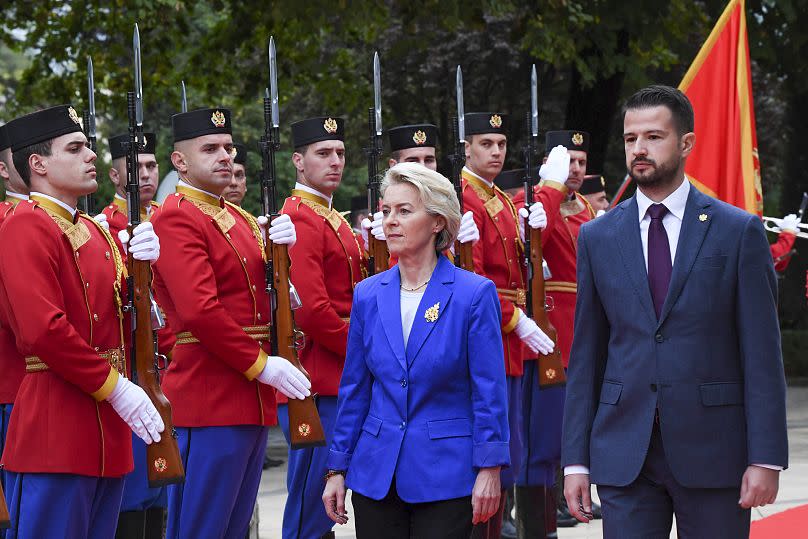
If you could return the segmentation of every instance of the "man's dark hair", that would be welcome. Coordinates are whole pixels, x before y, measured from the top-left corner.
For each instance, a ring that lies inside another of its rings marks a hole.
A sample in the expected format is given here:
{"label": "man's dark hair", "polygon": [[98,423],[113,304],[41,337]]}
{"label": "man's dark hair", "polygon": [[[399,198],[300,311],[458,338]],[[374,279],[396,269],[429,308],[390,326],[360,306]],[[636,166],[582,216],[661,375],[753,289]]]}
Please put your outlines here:
{"label": "man's dark hair", "polygon": [[659,85],[653,85],[640,90],[627,99],[623,107],[623,117],[628,110],[648,108],[660,106],[665,106],[670,110],[679,136],[694,131],[694,114],[692,106],[686,95],[678,89],[669,86]]}
{"label": "man's dark hair", "polygon": [[396,150],[391,152],[390,157],[391,159],[397,161],[395,162],[400,162],[401,152],[400,150]]}
{"label": "man's dark hair", "polygon": [[53,139],[34,144],[23,148],[14,152],[12,157],[16,169],[26,186],[30,188],[31,171],[29,165],[29,157],[34,154],[45,156],[51,156],[52,146]]}
{"label": "man's dark hair", "polygon": [[294,149],[294,153],[298,153],[302,155],[305,155],[310,145],[305,145],[297,147]]}

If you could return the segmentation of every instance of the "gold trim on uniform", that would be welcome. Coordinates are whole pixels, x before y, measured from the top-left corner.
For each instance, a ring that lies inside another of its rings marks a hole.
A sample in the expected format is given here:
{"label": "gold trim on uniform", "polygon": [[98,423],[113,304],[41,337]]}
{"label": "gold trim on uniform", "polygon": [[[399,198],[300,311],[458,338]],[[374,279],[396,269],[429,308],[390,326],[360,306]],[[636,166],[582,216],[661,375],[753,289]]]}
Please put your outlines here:
{"label": "gold trim on uniform", "polygon": [[[123,373],[125,368],[125,355],[123,350],[119,349],[111,349],[101,352],[97,352],[98,356],[105,359],[109,364],[109,365],[120,373]],[[49,370],[49,366],[45,363],[37,356],[26,356],[25,359],[27,373],[41,372],[44,371]]]}
{"label": "gold trim on uniform", "polygon": [[526,306],[526,290],[521,288],[513,289],[497,288],[496,290],[499,295],[508,300],[513,302],[517,305],[522,306]]}
{"label": "gold trim on uniform", "polygon": [[[258,326],[246,326],[242,328],[245,333],[256,341],[269,341],[270,335],[268,325],[262,325]],[[177,342],[176,340],[176,345],[200,343],[199,339],[194,336],[190,331],[176,333]]]}
{"label": "gold trim on uniform", "polygon": [[577,293],[577,283],[573,282],[557,281],[545,281],[545,292],[558,292]]}
{"label": "gold trim on uniform", "polygon": [[213,206],[221,207],[220,201],[222,200],[221,197],[218,198],[193,188],[182,185],[177,185],[176,192],[181,194],[193,201],[203,202]]}

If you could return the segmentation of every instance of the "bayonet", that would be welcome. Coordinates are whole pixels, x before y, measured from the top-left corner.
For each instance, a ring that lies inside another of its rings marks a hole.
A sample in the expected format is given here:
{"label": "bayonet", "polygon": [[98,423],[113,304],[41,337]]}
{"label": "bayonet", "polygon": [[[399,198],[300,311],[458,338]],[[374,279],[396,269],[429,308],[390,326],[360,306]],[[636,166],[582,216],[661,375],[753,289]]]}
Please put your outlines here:
{"label": "bayonet", "polygon": [[181,81],[181,112],[183,113],[187,112],[187,99],[186,88],[185,84],[183,79],[183,81]]}
{"label": "bayonet", "polygon": [[535,139],[538,135],[538,87],[537,74],[535,65],[533,63],[531,75],[531,136]]}
{"label": "bayonet", "polygon": [[89,113],[88,117],[87,136],[94,142],[96,139],[96,114],[94,94],[94,75],[92,58],[88,56],[87,61],[88,98],[88,109]]}
{"label": "bayonet", "polygon": [[[133,41],[134,57],[135,79],[135,119],[138,127],[142,127],[143,123],[143,102],[142,83],[141,60],[141,56],[140,39],[138,26],[136,22],[134,29]],[[143,141],[137,141],[140,143]]]}
{"label": "bayonet", "polygon": [[465,143],[465,131],[464,108],[462,68],[458,64],[456,72],[456,89],[457,111],[458,133],[458,143]]}
{"label": "bayonet", "polygon": [[279,104],[278,97],[277,74],[277,69],[276,50],[274,42],[274,37],[271,37],[269,44],[269,95],[271,102],[271,122],[273,128],[279,128]]}
{"label": "bayonet", "polygon": [[374,53],[373,70],[374,96],[375,125],[377,137],[381,137],[383,132],[382,123],[381,94],[381,72],[378,50]]}

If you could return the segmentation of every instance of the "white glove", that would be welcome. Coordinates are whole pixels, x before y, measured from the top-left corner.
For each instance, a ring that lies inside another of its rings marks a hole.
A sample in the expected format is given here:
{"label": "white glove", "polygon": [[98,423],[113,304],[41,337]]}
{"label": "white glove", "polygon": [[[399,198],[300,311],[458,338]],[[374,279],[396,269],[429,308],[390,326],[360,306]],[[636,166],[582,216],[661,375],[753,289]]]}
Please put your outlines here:
{"label": "white glove", "polygon": [[363,229],[369,229],[376,240],[381,241],[386,241],[383,229],[383,212],[377,212],[373,215],[373,219],[372,223],[368,218],[363,219],[362,224]]}
{"label": "white glove", "polygon": [[796,214],[789,214],[782,218],[779,228],[781,232],[787,232],[796,233],[799,228],[800,219],[798,218]]}
{"label": "white glove", "polygon": [[369,246],[368,235],[371,224],[368,218],[364,218],[360,224],[360,233],[362,238],[365,251],[369,251]]}
{"label": "white glove", "polygon": [[606,212],[606,210],[601,209],[597,211],[595,216],[596,218],[601,216],[605,214]]}
{"label": "white glove", "polygon": [[293,399],[303,399],[311,394],[310,390],[311,384],[307,377],[298,369],[285,359],[277,356],[269,356],[266,364],[264,368],[257,378],[259,382],[273,386],[286,396]]}
{"label": "white glove", "polygon": [[476,243],[480,238],[479,231],[473,218],[473,214],[470,210],[464,213],[461,219],[460,227],[458,233],[457,240],[461,243],[470,243],[468,242]]}
{"label": "white glove", "polygon": [[109,225],[108,220],[106,215],[102,213],[99,214],[92,217],[92,218],[106,230],[109,231]]}
{"label": "white glove", "polygon": [[124,252],[131,255],[134,259],[144,261],[154,262],[159,258],[160,250],[160,245],[158,237],[153,230],[153,225],[149,222],[141,222],[133,231],[133,236],[131,242],[127,229],[119,230],[118,237],[124,248]]}
{"label": "white glove", "polygon": [[[285,214],[282,214],[273,220],[269,228],[269,240],[276,244],[286,245],[291,248],[296,242],[296,229],[294,224],[289,216]],[[269,221],[267,216],[262,215],[256,218],[262,233],[262,237],[266,242],[266,229]]]}
{"label": "white glove", "polygon": [[554,343],[537,325],[534,321],[530,318],[519,308],[520,316],[514,330],[518,337],[535,353],[546,355],[553,351],[554,347]]}
{"label": "white glove", "polygon": [[570,157],[567,149],[560,145],[553,148],[550,153],[546,162],[540,168],[539,173],[541,180],[550,180],[562,183],[566,183],[569,173]]}
{"label": "white glove", "polygon": [[133,432],[147,444],[161,441],[160,433],[164,431],[165,426],[161,417],[144,390],[123,376],[120,376],[116,385],[112,392],[106,399],[111,405],[115,411],[127,424]]}

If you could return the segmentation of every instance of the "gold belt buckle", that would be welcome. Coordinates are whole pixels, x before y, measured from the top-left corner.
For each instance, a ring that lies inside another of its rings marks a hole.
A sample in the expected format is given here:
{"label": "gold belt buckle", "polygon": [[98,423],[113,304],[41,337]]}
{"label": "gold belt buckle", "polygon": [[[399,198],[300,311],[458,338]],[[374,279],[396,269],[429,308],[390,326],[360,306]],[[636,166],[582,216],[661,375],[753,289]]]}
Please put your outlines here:
{"label": "gold belt buckle", "polygon": [[516,304],[521,306],[525,306],[526,304],[526,290],[521,288],[517,288],[516,291]]}

